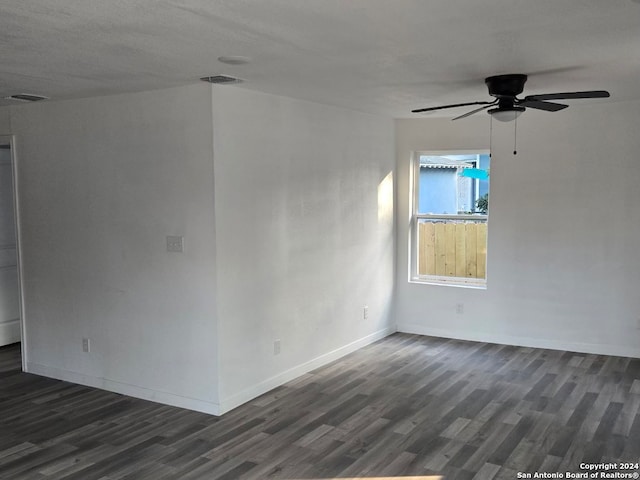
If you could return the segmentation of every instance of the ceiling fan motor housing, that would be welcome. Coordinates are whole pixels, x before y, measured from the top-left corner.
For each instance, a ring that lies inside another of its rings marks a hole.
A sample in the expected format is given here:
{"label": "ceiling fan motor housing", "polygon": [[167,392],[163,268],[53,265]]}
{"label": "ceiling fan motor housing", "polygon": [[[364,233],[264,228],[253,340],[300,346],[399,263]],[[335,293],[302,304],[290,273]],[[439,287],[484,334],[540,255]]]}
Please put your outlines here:
{"label": "ceiling fan motor housing", "polygon": [[490,95],[499,99],[505,97],[514,99],[513,98],[523,92],[525,83],[527,79],[527,75],[521,74],[509,74],[505,75],[501,75],[489,77],[484,80],[488,88]]}

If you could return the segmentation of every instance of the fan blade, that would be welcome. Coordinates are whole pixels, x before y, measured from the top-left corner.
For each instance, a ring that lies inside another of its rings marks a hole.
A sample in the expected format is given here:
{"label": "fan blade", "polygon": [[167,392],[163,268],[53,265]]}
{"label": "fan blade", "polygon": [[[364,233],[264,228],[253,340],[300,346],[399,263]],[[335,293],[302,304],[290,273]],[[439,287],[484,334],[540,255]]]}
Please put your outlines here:
{"label": "fan blade", "polygon": [[561,104],[549,102],[530,99],[528,100],[526,99],[518,103],[519,106],[547,111],[553,112],[558,111],[564,109],[568,107],[568,105]]}
{"label": "fan blade", "polygon": [[575,92],[557,93],[547,94],[533,95],[525,97],[523,101],[534,100],[549,100],[572,99],[599,98],[606,98],[610,97],[609,92],[601,90],[597,91],[589,91]]}
{"label": "fan blade", "polygon": [[445,105],[446,106],[429,107],[420,109],[412,110],[412,113],[418,113],[443,109],[458,107],[474,105],[490,105],[496,102],[479,101],[481,102],[474,102],[457,104]]}
{"label": "fan blade", "polygon": [[489,105],[483,106],[479,108],[473,110],[462,115],[452,118],[452,121],[455,120],[461,119],[469,116],[486,109],[491,107],[492,106],[497,102],[493,102]]}

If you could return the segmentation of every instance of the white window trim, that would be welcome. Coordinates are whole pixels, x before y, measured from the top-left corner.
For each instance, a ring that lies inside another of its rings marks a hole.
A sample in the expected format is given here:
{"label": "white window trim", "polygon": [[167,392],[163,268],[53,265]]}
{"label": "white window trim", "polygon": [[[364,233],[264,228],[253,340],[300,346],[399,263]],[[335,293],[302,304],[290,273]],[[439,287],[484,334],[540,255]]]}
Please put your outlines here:
{"label": "white window trim", "polygon": [[450,155],[485,154],[489,155],[491,151],[484,149],[475,150],[414,151],[410,160],[410,201],[408,247],[409,258],[408,267],[408,279],[410,283],[458,287],[481,289],[486,289],[487,278],[483,279],[445,276],[418,275],[417,235],[419,219],[429,219],[427,218],[469,220],[484,220],[488,223],[488,215],[444,215],[422,214],[416,213],[418,199],[420,156],[443,156]]}

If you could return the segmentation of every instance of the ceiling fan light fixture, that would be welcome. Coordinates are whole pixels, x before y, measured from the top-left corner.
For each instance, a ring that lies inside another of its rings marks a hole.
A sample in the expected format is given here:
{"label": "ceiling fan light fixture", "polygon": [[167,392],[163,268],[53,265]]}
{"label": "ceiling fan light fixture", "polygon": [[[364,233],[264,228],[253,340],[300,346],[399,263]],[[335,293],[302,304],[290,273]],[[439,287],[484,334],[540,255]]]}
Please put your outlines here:
{"label": "ceiling fan light fixture", "polygon": [[525,107],[515,106],[505,108],[500,108],[500,107],[488,110],[488,112],[492,117],[499,121],[503,122],[507,122],[514,121],[518,117],[525,111]]}

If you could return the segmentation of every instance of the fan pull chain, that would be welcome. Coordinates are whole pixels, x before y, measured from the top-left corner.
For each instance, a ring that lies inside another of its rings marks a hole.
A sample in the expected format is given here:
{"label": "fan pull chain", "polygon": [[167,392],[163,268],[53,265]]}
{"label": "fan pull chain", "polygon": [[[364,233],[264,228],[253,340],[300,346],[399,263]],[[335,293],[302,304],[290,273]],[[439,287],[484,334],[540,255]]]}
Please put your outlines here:
{"label": "fan pull chain", "polygon": [[514,112],[515,116],[514,135],[514,146],[513,155],[517,155],[517,116],[518,118],[517,112]]}

